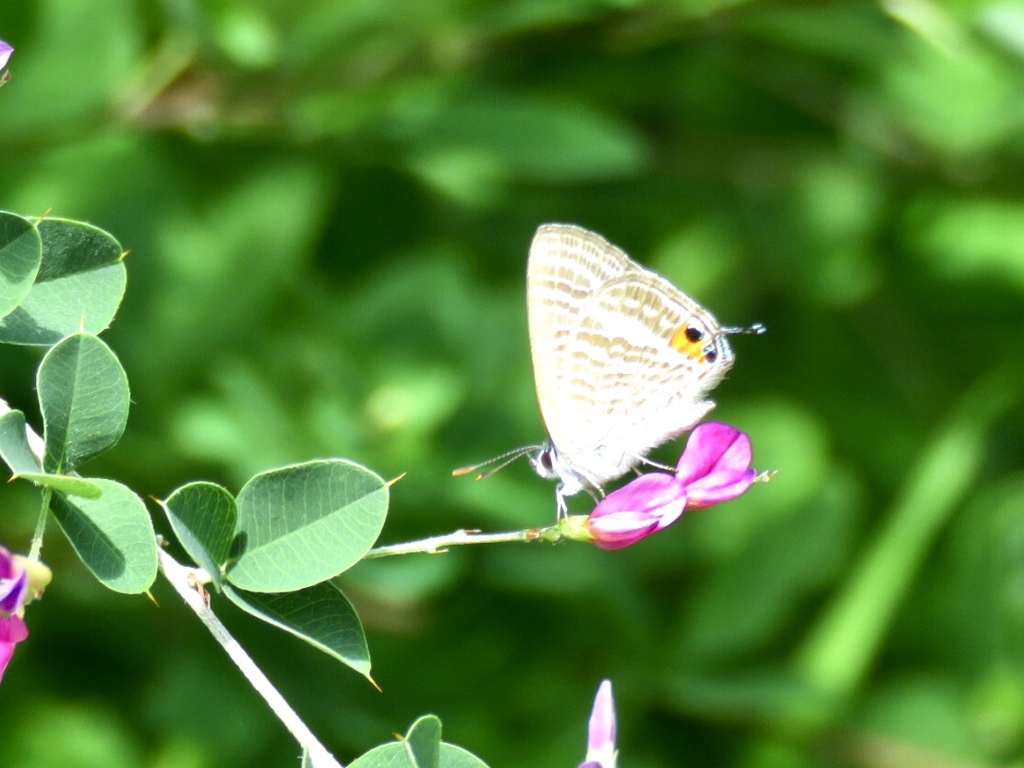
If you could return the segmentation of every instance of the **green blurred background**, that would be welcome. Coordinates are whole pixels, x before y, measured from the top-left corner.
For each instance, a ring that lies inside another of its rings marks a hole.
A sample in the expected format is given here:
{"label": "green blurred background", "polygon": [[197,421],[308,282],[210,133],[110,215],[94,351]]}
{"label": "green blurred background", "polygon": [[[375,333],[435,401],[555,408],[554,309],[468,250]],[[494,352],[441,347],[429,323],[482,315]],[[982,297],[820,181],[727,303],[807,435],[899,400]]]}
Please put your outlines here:
{"label": "green blurred background", "polygon": [[[582,759],[591,697],[603,676],[615,681],[623,768],[863,766],[1024,766],[1024,1],[742,2],[735,0],[261,0],[23,0],[0,9],[0,36],[17,48],[0,99],[0,208],[88,220],[112,232],[129,251],[129,294],[107,338],[127,366],[135,402],[124,441],[87,469],[159,498],[190,479],[211,478],[235,490],[255,471],[312,457],[347,456],[398,482],[383,543],[473,527],[500,531],[552,521],[554,491],[522,462],[483,482],[449,476],[451,469],[542,438],[530,373],[524,298],[526,248],[538,223],[569,221],[597,230],[698,298],[726,324],[766,323],[767,335],[734,339],[738,358],[714,413],[751,434],[758,469],[778,468],[777,479],[724,506],[689,515],[669,531],[619,553],[578,545],[507,545],[361,565],[342,579],[365,621],[381,695],[340,664],[216,601],[231,627],[343,763],[430,711],[442,717],[446,736],[497,766],[575,766]],[[163,582],[154,598],[110,595],[82,568],[54,525],[43,552],[56,576],[0,689],[0,764],[17,768],[293,766],[297,747]],[[37,350],[0,348],[0,395],[31,413]],[[26,549],[39,499],[16,483],[2,488],[2,541]]]}

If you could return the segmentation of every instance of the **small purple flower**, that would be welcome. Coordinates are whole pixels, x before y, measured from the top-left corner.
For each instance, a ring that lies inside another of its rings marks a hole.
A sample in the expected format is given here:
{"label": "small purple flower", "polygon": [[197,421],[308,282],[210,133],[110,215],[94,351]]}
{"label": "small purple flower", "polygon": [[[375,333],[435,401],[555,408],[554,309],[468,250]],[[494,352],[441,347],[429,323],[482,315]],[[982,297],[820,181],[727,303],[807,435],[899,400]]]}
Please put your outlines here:
{"label": "small purple flower", "polygon": [[0,681],[13,653],[16,644],[24,640],[28,635],[28,630],[20,615],[28,589],[28,574],[19,559],[0,546]]}
{"label": "small purple flower", "polygon": [[578,768],[615,768],[617,754],[615,746],[616,734],[616,721],[611,681],[603,680],[596,695],[589,724],[588,747],[585,760]]}
{"label": "small purple flower", "polygon": [[0,618],[5,614],[13,614],[23,605],[28,587],[28,574],[12,554],[0,546]]}
{"label": "small purple flower", "polygon": [[5,68],[14,50],[12,46],[3,40],[0,40],[0,85],[3,85],[9,79],[10,74]]}
{"label": "small purple flower", "polygon": [[671,524],[681,516],[684,510],[702,508],[734,498],[745,492],[755,480],[756,472],[750,465],[752,455],[749,437],[728,424],[709,422],[697,426],[691,433],[674,475],[659,473],[645,474],[602,499],[588,517],[584,526],[596,546],[606,549],[626,547]]}

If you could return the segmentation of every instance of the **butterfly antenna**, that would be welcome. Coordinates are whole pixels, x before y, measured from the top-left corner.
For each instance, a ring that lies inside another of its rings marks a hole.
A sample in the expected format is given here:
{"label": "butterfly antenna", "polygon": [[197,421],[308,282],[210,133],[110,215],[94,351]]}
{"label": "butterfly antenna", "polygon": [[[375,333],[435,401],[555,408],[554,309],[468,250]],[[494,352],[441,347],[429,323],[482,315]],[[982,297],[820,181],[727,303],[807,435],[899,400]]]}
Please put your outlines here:
{"label": "butterfly antenna", "polygon": [[766,332],[766,327],[761,323],[756,323],[747,327],[725,327],[721,328],[721,332],[731,335],[734,334],[749,334],[760,335]]}
{"label": "butterfly antenna", "polygon": [[494,474],[522,456],[542,447],[541,445],[528,445],[519,447],[480,463],[473,465],[456,469],[452,471],[452,476],[461,476],[470,473],[497,462],[497,466],[490,469],[477,475],[476,480],[481,480]]}

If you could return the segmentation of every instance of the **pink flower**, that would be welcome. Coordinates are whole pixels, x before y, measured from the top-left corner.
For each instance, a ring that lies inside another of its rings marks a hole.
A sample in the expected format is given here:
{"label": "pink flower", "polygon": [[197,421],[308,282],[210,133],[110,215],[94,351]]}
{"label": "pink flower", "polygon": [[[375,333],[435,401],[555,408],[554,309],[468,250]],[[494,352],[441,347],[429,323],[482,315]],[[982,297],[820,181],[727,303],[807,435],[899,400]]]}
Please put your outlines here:
{"label": "pink flower", "polygon": [[588,746],[585,761],[578,768],[615,768],[617,755],[615,747],[616,733],[616,721],[611,683],[609,680],[604,680],[599,687],[594,703],[589,725]]}
{"label": "pink flower", "polygon": [[674,475],[659,473],[645,474],[605,497],[588,516],[585,526],[596,546],[607,549],[626,547],[669,525],[679,518],[685,509],[701,508],[737,497],[746,491],[754,481],[757,472],[750,466],[752,456],[749,437],[732,426],[717,422],[709,422],[697,426],[691,433]]}
{"label": "pink flower", "polygon": [[27,627],[19,615],[25,600],[28,588],[28,574],[18,559],[0,546],[0,681],[13,653],[16,644],[24,640],[28,635]]}

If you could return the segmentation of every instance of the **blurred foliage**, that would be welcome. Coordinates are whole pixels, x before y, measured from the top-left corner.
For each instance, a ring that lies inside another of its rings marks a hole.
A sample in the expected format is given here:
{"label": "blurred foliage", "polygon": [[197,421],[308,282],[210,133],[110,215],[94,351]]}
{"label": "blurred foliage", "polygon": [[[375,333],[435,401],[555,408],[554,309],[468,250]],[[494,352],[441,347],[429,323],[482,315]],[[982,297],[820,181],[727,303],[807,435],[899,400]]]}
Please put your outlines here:
{"label": "blurred foliage", "polygon": [[[735,339],[737,366],[716,392],[717,416],[751,433],[758,468],[778,468],[778,478],[730,504],[689,516],[668,532],[618,553],[577,546],[504,546],[363,564],[343,579],[366,624],[380,694],[338,663],[225,607],[227,622],[343,762],[430,712],[442,717],[445,736],[497,766],[574,766],[582,759],[590,700],[602,676],[615,680],[624,767],[1024,766],[1024,1],[739,2],[735,0],[374,0],[178,0],[28,0],[4,5],[0,35],[16,47],[0,102],[0,208],[92,220],[130,248],[128,297],[107,339],[131,379],[133,406],[124,441],[88,469],[157,498],[192,478],[220,481],[235,491],[255,471],[315,457],[346,456],[395,478],[385,543],[467,527],[500,530],[550,521],[554,491],[521,463],[484,482],[449,477],[451,469],[542,437],[532,389],[523,294],[526,247],[538,223],[567,220],[597,230],[707,304],[724,323],[765,322],[768,335]],[[3,683],[0,734],[6,766],[202,767],[294,765],[296,747],[165,584],[154,591],[159,605],[106,592],[54,535],[43,551],[56,576]],[[0,347],[0,395],[31,414],[36,351]],[[36,495],[9,485],[2,510],[5,545],[24,549],[34,524]]]}

